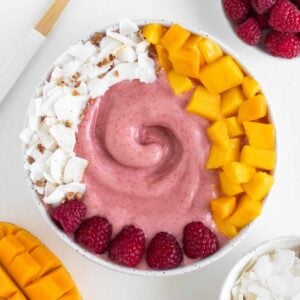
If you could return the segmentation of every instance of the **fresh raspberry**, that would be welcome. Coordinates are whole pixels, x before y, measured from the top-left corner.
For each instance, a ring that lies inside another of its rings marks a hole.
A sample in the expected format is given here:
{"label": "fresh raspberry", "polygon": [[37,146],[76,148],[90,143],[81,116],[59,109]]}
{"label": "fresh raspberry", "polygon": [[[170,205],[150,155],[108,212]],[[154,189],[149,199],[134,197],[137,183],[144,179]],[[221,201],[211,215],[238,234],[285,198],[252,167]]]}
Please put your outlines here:
{"label": "fresh raspberry", "polygon": [[265,41],[265,46],[268,51],[273,55],[282,57],[287,58],[293,58],[299,55],[300,53],[300,39],[296,34],[292,33],[283,33],[276,31],[270,31],[267,35]]}
{"label": "fresh raspberry", "polygon": [[183,236],[183,248],[186,255],[190,258],[204,258],[211,255],[217,251],[219,247],[217,238],[215,234],[206,227],[203,223],[199,221],[200,222],[192,222],[185,226]]}
{"label": "fresh raspberry", "polygon": [[83,246],[94,252],[98,254],[102,254],[106,251],[111,238],[112,232],[112,227],[110,223],[104,218],[99,216],[95,216],[90,218],[83,221],[79,227],[75,232],[74,236],[76,241]]}
{"label": "fresh raspberry", "polygon": [[241,21],[243,20],[250,14],[251,10],[251,5],[250,0],[223,0],[223,3],[224,9],[229,18],[234,21]]}
{"label": "fresh raspberry", "polygon": [[261,36],[261,30],[259,25],[256,19],[252,17],[240,24],[235,27],[235,30],[238,36],[249,45],[255,45],[259,43]]}
{"label": "fresh raspberry", "polygon": [[154,237],[151,241],[147,250],[147,261],[150,268],[155,269],[162,270],[171,269],[177,267],[182,261],[183,257],[183,253],[181,248],[174,236],[168,233],[164,232],[160,232],[154,236]]}
{"label": "fresh raspberry", "polygon": [[111,243],[109,249],[109,255],[110,259],[118,263],[123,264],[130,267],[135,267],[141,260],[143,256],[145,248],[145,237],[144,232],[140,229],[131,225],[123,228],[121,231],[114,239]]}
{"label": "fresh raspberry", "polygon": [[61,204],[53,210],[52,214],[52,218],[58,223],[66,233],[73,233],[78,227],[85,217],[86,211],[86,207],[82,201],[76,200],[71,200],[65,202]]}
{"label": "fresh raspberry", "polygon": [[259,14],[262,14],[266,12],[271,9],[271,7],[275,4],[277,0],[251,0],[252,7],[253,7],[255,11]]}
{"label": "fresh raspberry", "polygon": [[278,1],[273,7],[270,14],[269,25],[274,29],[281,32],[300,32],[300,12],[298,8],[292,3],[288,0],[278,0]]}
{"label": "fresh raspberry", "polygon": [[269,22],[269,18],[270,14],[267,12],[268,13],[260,14],[256,13],[254,17],[255,17],[258,23],[261,30],[269,29],[270,27]]}

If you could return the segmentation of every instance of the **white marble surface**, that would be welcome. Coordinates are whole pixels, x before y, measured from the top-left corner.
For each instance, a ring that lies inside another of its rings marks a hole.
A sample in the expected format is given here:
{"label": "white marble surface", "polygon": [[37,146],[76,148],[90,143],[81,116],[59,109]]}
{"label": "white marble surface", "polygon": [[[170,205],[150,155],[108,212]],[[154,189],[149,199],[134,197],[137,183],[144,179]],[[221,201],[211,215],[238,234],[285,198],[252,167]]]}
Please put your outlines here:
{"label": "white marble surface", "polygon": [[[108,300],[170,300],[212,300],[217,299],[222,282],[234,262],[251,248],[262,241],[276,236],[299,233],[300,225],[300,199],[297,189],[300,183],[300,140],[299,136],[300,120],[300,95],[299,90],[300,58],[291,61],[274,58],[255,48],[248,47],[237,39],[223,15],[220,0],[153,0],[149,1],[139,0],[72,0],[47,40],[26,69],[0,107],[0,220],[12,222],[25,227],[44,241],[62,260],[73,276],[85,300],[103,299]],[[263,84],[271,106],[278,133],[278,160],[276,184],[262,215],[254,228],[243,243],[220,261],[203,270],[182,276],[167,278],[149,278],[135,277],[114,272],[97,265],[80,256],[67,246],[52,232],[47,224],[42,218],[25,183],[24,173],[21,162],[21,144],[17,136],[21,130],[28,101],[39,80],[53,60],[71,44],[95,30],[118,21],[123,15],[133,19],[150,18],[160,18],[173,20],[208,32],[221,40],[236,51],[245,63]],[[0,64],[6,59],[11,49],[35,23],[41,14],[51,2],[50,0],[1,0],[0,5]]]}

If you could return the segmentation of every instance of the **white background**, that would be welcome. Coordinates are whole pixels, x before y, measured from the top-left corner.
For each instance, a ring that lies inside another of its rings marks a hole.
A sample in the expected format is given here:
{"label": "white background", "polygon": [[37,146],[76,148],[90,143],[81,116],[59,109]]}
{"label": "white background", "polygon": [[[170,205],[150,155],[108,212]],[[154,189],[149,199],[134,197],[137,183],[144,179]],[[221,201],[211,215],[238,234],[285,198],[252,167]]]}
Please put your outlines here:
{"label": "white background", "polygon": [[[0,107],[0,220],[13,222],[26,228],[36,235],[57,254],[71,273],[85,300],[136,300],[140,299],[147,300],[192,300],[196,299],[207,300],[217,299],[223,280],[235,261],[250,249],[262,241],[276,236],[300,233],[300,197],[298,191],[300,183],[300,139],[299,135],[300,125],[300,59],[288,60],[274,58],[258,49],[246,46],[236,37],[222,12],[221,1],[214,0],[80,0],[72,0],[48,38]],[[41,77],[56,57],[77,40],[102,27],[117,22],[123,15],[133,19],[150,18],[159,18],[172,20],[207,32],[222,40],[225,44],[234,49],[262,84],[269,101],[277,127],[278,157],[276,183],[262,215],[249,235],[235,250],[213,265],[205,269],[181,276],[166,278],[151,278],[135,277],[114,272],[97,265],[82,257],[70,248],[52,232],[41,216],[26,186],[21,156],[21,144],[17,136],[21,130],[28,101]],[[0,0],[0,65],[5,61],[10,51],[38,20],[42,13],[50,4],[51,0]]]}

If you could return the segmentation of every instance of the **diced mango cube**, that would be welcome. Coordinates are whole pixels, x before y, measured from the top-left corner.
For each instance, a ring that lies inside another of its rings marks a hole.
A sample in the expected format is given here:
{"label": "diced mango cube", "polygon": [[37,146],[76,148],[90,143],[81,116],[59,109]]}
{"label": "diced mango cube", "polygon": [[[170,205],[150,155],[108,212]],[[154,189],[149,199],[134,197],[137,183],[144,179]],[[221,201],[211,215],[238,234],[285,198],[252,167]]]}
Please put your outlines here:
{"label": "diced mango cube", "polygon": [[177,24],[173,24],[167,31],[163,36],[160,41],[161,45],[165,47],[168,51],[170,53],[174,52],[180,48],[184,45],[191,34],[190,32],[184,29],[184,28]]}
{"label": "diced mango cube", "polygon": [[239,162],[234,161],[236,162],[231,162],[222,167],[226,175],[231,182],[238,184],[240,184],[248,182],[256,172],[255,168],[252,166]]}
{"label": "diced mango cube", "polygon": [[253,97],[243,102],[240,107],[238,113],[238,119],[240,122],[257,120],[258,119],[265,117],[267,114],[267,105],[265,97],[261,94],[258,95]]}
{"label": "diced mango cube", "polygon": [[230,139],[229,147],[228,148],[224,148],[214,144],[211,145],[209,156],[206,164],[206,168],[209,169],[215,169],[221,167],[230,162],[238,160],[240,148],[240,140],[238,139]]}
{"label": "diced mango cube", "polygon": [[200,54],[195,51],[194,51],[187,49],[180,49],[171,53],[170,54],[169,58],[175,71],[180,74],[181,74],[195,78],[199,75],[200,65]]}
{"label": "diced mango cube", "polygon": [[225,120],[228,131],[230,137],[235,137],[240,136],[245,134],[244,128],[238,121],[237,117],[229,117],[231,118],[226,118]]}
{"label": "diced mango cube", "polygon": [[171,68],[172,66],[170,61],[169,59],[169,55],[166,49],[162,46],[158,44],[156,45],[155,46],[157,56],[157,60],[160,67],[166,70],[172,69]]}
{"label": "diced mango cube", "polygon": [[0,300],[2,297],[5,298],[5,299],[15,293],[18,289],[14,282],[12,280],[2,267],[0,265]]}
{"label": "diced mango cube", "polygon": [[223,116],[227,117],[232,116],[237,114],[239,109],[241,105],[244,101],[245,97],[240,86],[237,86],[225,91],[221,95],[221,112]]}
{"label": "diced mango cube", "polygon": [[207,133],[211,141],[218,145],[219,146],[225,148],[229,148],[230,141],[228,131],[226,124],[227,123],[223,120],[217,120],[219,121],[215,121],[212,125],[207,128]]}
{"label": "diced mango cube", "polygon": [[200,50],[200,42],[204,39],[200,36],[193,35],[189,37],[183,48],[186,49],[188,49],[197,52],[200,56],[200,67],[204,65],[205,65],[205,61],[203,56]]}
{"label": "diced mango cube", "polygon": [[143,27],[143,34],[147,42],[151,44],[158,44],[163,35],[164,35],[165,29],[161,24],[155,23],[151,23],[153,24],[148,24]]}
{"label": "diced mango cube", "polygon": [[205,60],[205,62],[209,64],[212,63],[218,59],[222,56],[223,56],[223,52],[219,46],[218,44],[207,38],[205,38],[201,40],[199,45],[200,49],[201,52]]}
{"label": "diced mango cube", "polygon": [[273,124],[267,124],[255,122],[243,122],[243,125],[245,129],[246,135],[248,139],[250,146],[272,150],[274,149],[275,139],[275,129]]}
{"label": "diced mango cube", "polygon": [[219,218],[223,219],[230,216],[233,212],[236,206],[236,198],[234,197],[230,197],[224,196],[212,200],[210,204],[211,209],[213,216]]}
{"label": "diced mango cube", "polygon": [[220,119],[221,116],[220,111],[220,96],[218,95],[214,95],[207,91],[204,87],[200,86],[198,86],[195,90],[191,99],[186,109],[189,112],[193,113],[210,120],[212,121]]}
{"label": "diced mango cube", "polygon": [[214,217],[214,222],[215,220],[216,225],[220,232],[226,236],[226,237],[231,238],[235,237],[238,233],[238,230],[236,226],[230,224],[228,220],[228,218],[224,219],[218,218],[219,217]]}
{"label": "diced mango cube", "polygon": [[222,172],[220,172],[219,175],[221,189],[224,194],[228,196],[234,196],[243,192],[244,191],[241,185],[240,184],[236,184],[229,180],[229,179],[225,173],[224,171]]}
{"label": "diced mango cube", "polygon": [[274,183],[274,177],[271,175],[264,172],[257,172],[248,183],[243,184],[243,187],[245,191],[249,196],[252,200],[259,201],[263,200],[266,196]]}
{"label": "diced mango cube", "polygon": [[3,238],[0,242],[0,262],[4,267],[8,268],[15,257],[22,253],[26,251],[25,247],[12,235],[7,235],[7,236]]}
{"label": "diced mango cube", "polygon": [[192,89],[193,87],[193,83],[187,76],[177,73],[173,70],[170,70],[167,74],[168,79],[171,86],[175,94],[178,95],[186,92]]}
{"label": "diced mango cube", "polygon": [[270,150],[257,148],[251,146],[245,145],[242,150],[241,153],[240,161],[243,163],[253,166],[260,169],[269,170],[273,170],[275,166],[276,156],[276,155],[274,150]]}
{"label": "diced mango cube", "polygon": [[235,211],[229,218],[229,223],[239,228],[241,228],[248,224],[256,218],[261,214],[262,206],[260,202],[252,200],[248,195],[244,194],[239,200]]}
{"label": "diced mango cube", "polygon": [[251,98],[255,96],[256,94],[260,92],[260,86],[258,82],[256,80],[249,76],[245,76],[247,77],[244,77],[242,84],[243,91],[245,95],[247,98]]}
{"label": "diced mango cube", "polygon": [[241,84],[243,79],[244,75],[238,64],[229,56],[224,56],[216,61],[201,68],[199,75],[199,79],[208,90],[213,94],[218,94]]}

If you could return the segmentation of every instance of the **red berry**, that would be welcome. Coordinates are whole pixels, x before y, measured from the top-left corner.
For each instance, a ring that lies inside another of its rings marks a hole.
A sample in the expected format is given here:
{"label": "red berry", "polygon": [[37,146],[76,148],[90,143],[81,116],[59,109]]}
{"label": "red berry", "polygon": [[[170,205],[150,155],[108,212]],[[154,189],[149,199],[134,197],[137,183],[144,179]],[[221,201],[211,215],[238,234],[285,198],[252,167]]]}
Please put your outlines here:
{"label": "red berry", "polygon": [[292,33],[283,33],[276,31],[270,31],[267,35],[265,41],[265,45],[267,50],[273,55],[282,57],[287,58],[293,58],[299,55],[300,53],[300,39],[296,34]]}
{"label": "red berry", "polygon": [[270,17],[269,13],[260,14],[256,13],[255,16],[256,19],[258,23],[261,30],[264,30],[270,28],[269,21],[269,15]]}
{"label": "red berry", "polygon": [[109,255],[110,259],[118,263],[123,264],[130,267],[135,267],[142,259],[144,253],[145,247],[145,237],[144,232],[140,229],[131,225],[123,228],[119,234],[113,240],[110,245],[109,251]]}
{"label": "red berry", "polygon": [[186,255],[190,258],[204,258],[211,255],[217,251],[219,247],[218,242],[216,235],[201,222],[192,222],[185,226],[183,236],[183,248]]}
{"label": "red berry", "polygon": [[235,27],[235,30],[238,36],[249,45],[255,45],[259,43],[261,36],[261,30],[259,25],[256,19],[252,17],[240,24]]}
{"label": "red berry", "polygon": [[83,220],[85,216],[86,212],[86,208],[82,201],[76,200],[71,200],[65,202],[61,204],[53,210],[52,214],[52,218],[59,224],[66,233],[73,233],[78,227]]}
{"label": "red berry", "polygon": [[240,21],[244,19],[248,16],[251,11],[251,5],[250,0],[223,0],[224,9],[229,18],[234,21]]}
{"label": "red berry", "polygon": [[102,254],[106,251],[111,238],[112,232],[112,227],[110,223],[104,218],[99,216],[95,216],[90,218],[83,221],[79,227],[75,232],[74,236],[76,241],[83,246],[94,252],[98,254]]}
{"label": "red berry", "polygon": [[275,4],[277,0],[251,0],[252,7],[253,7],[255,11],[259,14],[262,14],[266,12]]}
{"label": "red berry", "polygon": [[300,32],[300,12],[298,8],[291,2],[288,0],[278,0],[278,1],[273,7],[270,14],[269,25],[274,29],[281,32]]}
{"label": "red berry", "polygon": [[150,268],[155,269],[162,270],[171,269],[177,267],[182,261],[183,257],[183,253],[181,248],[179,244],[174,236],[168,233],[164,232],[160,232],[154,236],[154,237],[151,241],[147,250],[147,261]]}

